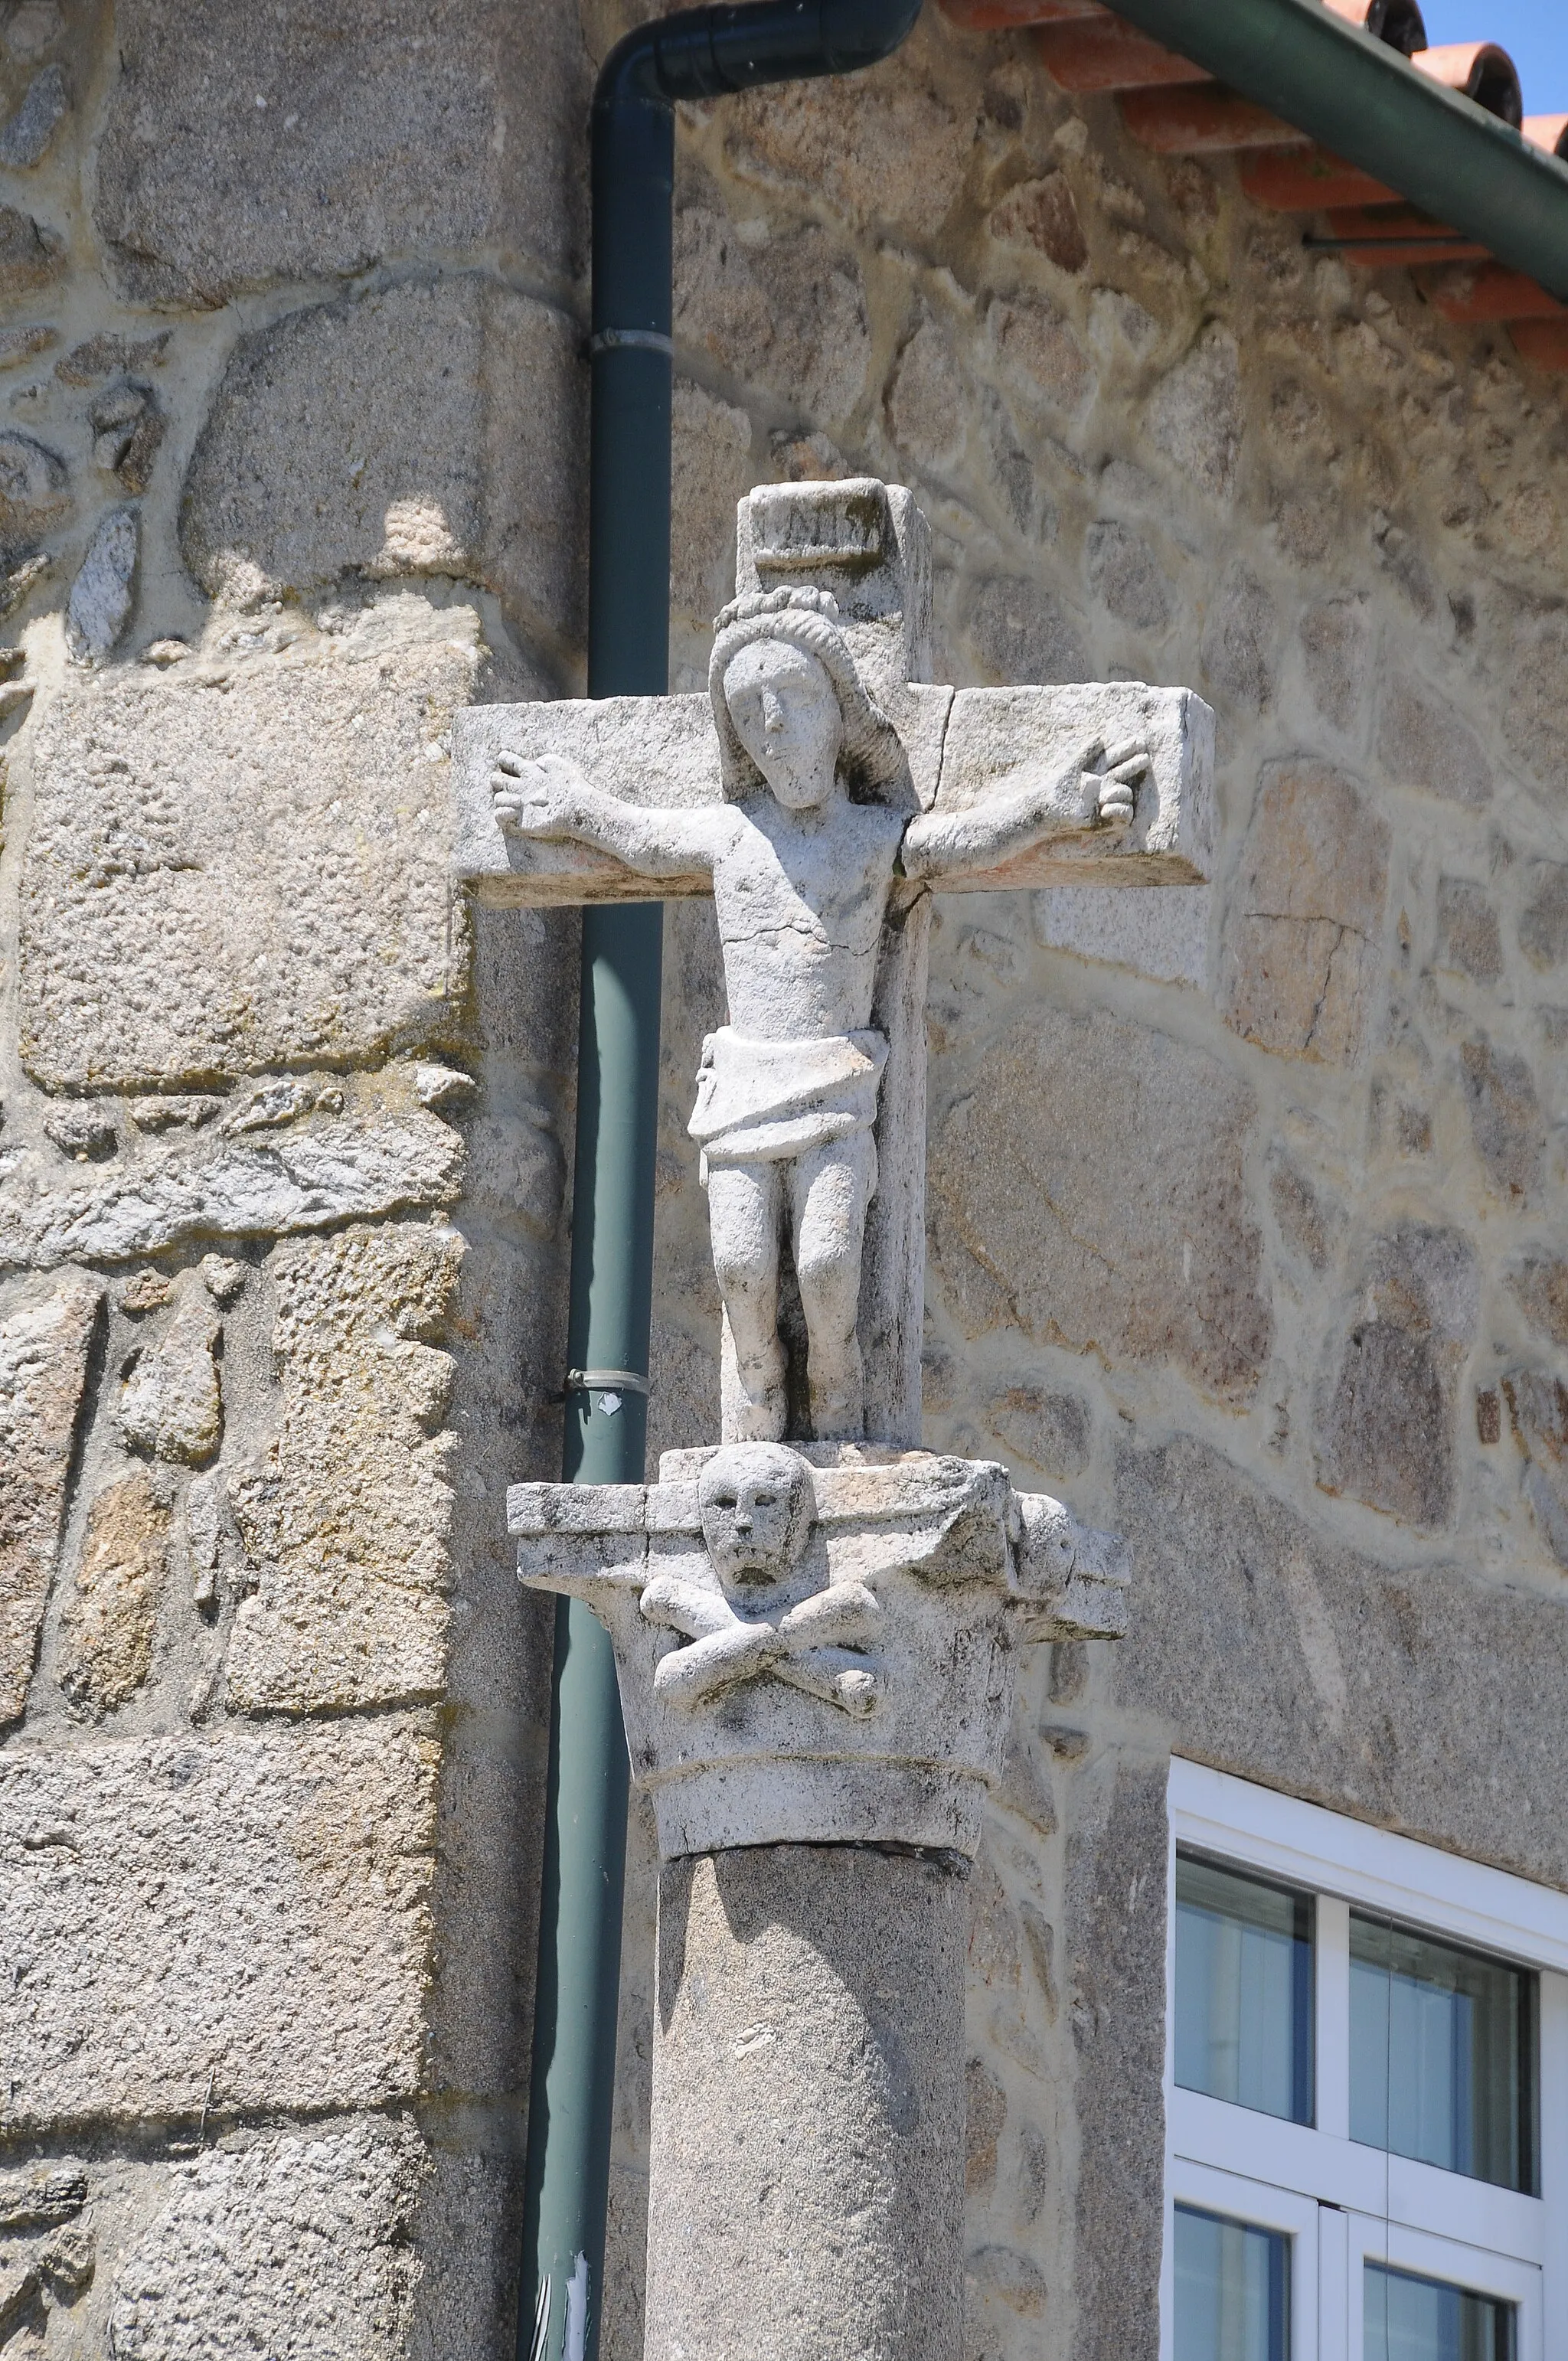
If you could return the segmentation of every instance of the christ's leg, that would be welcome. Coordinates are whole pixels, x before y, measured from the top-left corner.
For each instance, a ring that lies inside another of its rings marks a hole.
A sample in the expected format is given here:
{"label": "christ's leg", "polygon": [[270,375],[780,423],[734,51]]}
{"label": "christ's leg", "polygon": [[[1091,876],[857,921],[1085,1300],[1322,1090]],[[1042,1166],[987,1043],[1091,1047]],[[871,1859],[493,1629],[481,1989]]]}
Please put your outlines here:
{"label": "christ's leg", "polygon": [[804,1155],[793,1166],[795,1257],[808,1345],[808,1370],[813,1428],[818,1440],[860,1439],[864,1425],[862,1358],[856,1331],[866,1212],[876,1187],[877,1163],[873,1135],[867,1129]]}
{"label": "christ's leg", "polygon": [[782,1195],[778,1163],[762,1161],[748,1165],[709,1168],[707,1183],[713,1261],[725,1311],[734,1370],[725,1369],[723,1439],[781,1441],[786,1424],[785,1356],[778,1333],[778,1279]]}

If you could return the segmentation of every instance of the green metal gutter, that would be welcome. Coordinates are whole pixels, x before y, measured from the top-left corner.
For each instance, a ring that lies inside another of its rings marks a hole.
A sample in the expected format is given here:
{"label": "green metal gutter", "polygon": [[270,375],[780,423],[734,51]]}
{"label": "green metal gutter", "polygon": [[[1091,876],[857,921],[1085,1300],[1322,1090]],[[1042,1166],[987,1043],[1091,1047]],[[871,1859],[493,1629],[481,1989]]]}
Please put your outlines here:
{"label": "green metal gutter", "polygon": [[1212,73],[1226,86],[1270,111],[1558,296],[1568,302],[1568,166],[1526,142],[1519,133],[1469,100],[1424,75],[1392,49],[1333,15],[1317,0],[1112,0],[1118,15]]}

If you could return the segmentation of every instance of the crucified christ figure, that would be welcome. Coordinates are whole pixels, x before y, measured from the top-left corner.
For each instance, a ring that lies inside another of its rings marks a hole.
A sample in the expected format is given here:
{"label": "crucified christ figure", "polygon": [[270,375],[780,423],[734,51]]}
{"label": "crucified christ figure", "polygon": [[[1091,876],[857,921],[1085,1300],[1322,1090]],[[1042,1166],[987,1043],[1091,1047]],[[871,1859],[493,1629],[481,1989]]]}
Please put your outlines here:
{"label": "crucified christ figure", "polygon": [[817,1440],[859,1439],[862,1431],[864,1378],[856,1325],[866,1212],[878,1185],[874,1123],[888,1041],[870,1026],[884,913],[897,882],[930,886],[992,869],[1047,836],[1099,825],[1125,828],[1149,757],[1141,742],[1083,742],[967,811],[912,813],[905,752],[896,732],[864,688],[828,593],[803,587],[744,596],[718,617],[709,674],[726,801],[696,809],[634,806],[598,788],[566,758],[501,755],[490,785],[502,830],[594,846],[653,883],[698,873],[712,878],[730,1021],[706,1039],[690,1131],[701,1148],[713,1251],[741,1398],[733,1440],[781,1441],[786,1430],[785,1354],[778,1328],[781,1246],[789,1235],[806,1332],[811,1421]]}

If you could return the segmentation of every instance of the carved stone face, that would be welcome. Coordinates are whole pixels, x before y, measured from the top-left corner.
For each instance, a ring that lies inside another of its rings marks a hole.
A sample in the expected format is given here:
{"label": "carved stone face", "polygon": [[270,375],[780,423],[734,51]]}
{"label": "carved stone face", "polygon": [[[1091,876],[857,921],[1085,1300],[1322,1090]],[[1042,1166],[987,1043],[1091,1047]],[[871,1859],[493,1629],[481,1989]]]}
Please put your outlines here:
{"label": "carved stone face", "polygon": [[725,1589],[762,1587],[785,1578],[806,1544],[815,1507],[809,1466],[795,1454],[777,1444],[743,1444],[722,1447],[706,1464],[699,1477],[698,1499],[702,1532],[713,1565]]}
{"label": "carved stone face", "polygon": [[833,789],[844,730],[837,695],[827,671],[816,657],[784,641],[757,641],[740,650],[724,674],[724,694],[738,736],[780,803],[789,809],[809,809],[826,801]]}

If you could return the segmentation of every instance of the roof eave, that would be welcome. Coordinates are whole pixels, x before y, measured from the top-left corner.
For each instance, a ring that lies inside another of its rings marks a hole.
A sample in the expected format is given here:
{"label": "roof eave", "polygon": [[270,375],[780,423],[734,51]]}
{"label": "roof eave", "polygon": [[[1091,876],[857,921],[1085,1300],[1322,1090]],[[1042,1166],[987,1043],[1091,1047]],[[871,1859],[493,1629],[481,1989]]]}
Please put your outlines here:
{"label": "roof eave", "polygon": [[1568,299],[1568,165],[1527,143],[1518,132],[1464,96],[1416,71],[1399,53],[1329,12],[1318,0],[1113,0],[1117,14],[1368,173],[1559,296]]}

